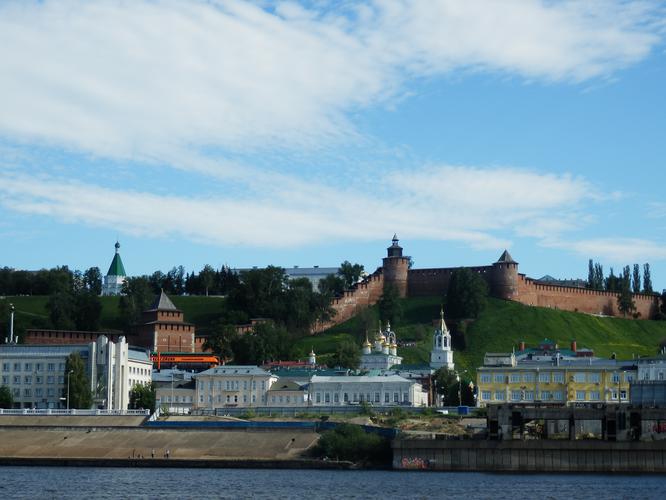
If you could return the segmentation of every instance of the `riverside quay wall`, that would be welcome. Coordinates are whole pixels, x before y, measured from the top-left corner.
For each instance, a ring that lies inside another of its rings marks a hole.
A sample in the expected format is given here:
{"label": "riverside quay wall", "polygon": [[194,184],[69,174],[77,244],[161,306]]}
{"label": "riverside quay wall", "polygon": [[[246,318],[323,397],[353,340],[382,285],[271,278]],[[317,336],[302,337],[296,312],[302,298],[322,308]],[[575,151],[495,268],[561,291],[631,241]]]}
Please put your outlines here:
{"label": "riverside quay wall", "polygon": [[392,442],[393,454],[393,468],[399,470],[514,472],[583,472],[662,473],[666,472],[666,441],[640,442],[572,441],[544,440],[500,442],[496,441],[474,440],[398,439]]}

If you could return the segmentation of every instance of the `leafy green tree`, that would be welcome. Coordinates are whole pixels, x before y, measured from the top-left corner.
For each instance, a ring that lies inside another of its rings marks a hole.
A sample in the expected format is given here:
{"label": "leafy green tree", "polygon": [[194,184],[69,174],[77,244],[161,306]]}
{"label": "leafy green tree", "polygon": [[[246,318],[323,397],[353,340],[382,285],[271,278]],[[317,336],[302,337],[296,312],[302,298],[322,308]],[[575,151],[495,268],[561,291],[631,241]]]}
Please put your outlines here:
{"label": "leafy green tree", "polygon": [[378,302],[379,315],[382,322],[390,321],[392,325],[398,325],[402,317],[403,312],[398,289],[393,285],[384,285],[383,293]]}
{"label": "leafy green tree", "polygon": [[625,317],[635,311],[636,309],[635,303],[632,296],[630,288],[630,281],[627,277],[621,281],[622,287],[619,295],[617,299],[618,309]]}
{"label": "leafy green tree", "polygon": [[0,389],[0,409],[11,409],[13,406],[13,397],[10,389],[6,386],[2,386]]}
{"label": "leafy green tree", "polygon": [[643,267],[643,293],[653,293],[653,288],[651,280],[651,276],[650,267],[649,263],[645,263]]}
{"label": "leafy green tree", "polygon": [[133,326],[140,321],[142,312],[148,309],[153,299],[154,295],[149,279],[145,276],[139,277],[130,277],[126,279],[122,287],[122,294],[119,301],[119,310],[123,328],[126,333],[131,333]]}
{"label": "leafy green tree", "polygon": [[333,366],[345,368],[354,369],[359,367],[361,354],[360,351],[360,347],[349,341],[344,341],[339,343],[332,359]]}
{"label": "leafy green tree", "polygon": [[67,379],[69,376],[69,409],[89,409],[92,405],[92,394],[90,381],[86,373],[86,369],[85,364],[78,352],[74,352],[68,357],[66,362],[65,379],[66,386],[63,390],[63,396],[67,398]]}
{"label": "leafy green tree", "polygon": [[87,291],[82,291],[74,296],[74,322],[77,329],[87,331],[97,331],[99,330],[102,307],[101,301],[98,294]]}
{"label": "leafy green tree", "polygon": [[232,340],[231,348],[234,354],[234,362],[238,364],[261,364],[267,361],[274,360],[282,360],[289,359],[293,353],[292,348],[294,340],[284,327],[275,324],[271,322],[265,322],[255,326],[252,332],[237,336]]}
{"label": "leafy green tree", "polygon": [[314,451],[315,455],[332,459],[379,464],[390,464],[392,457],[392,453],[389,440],[373,433],[365,432],[360,426],[349,424],[338,424],[334,430],[323,432]]}
{"label": "leafy green tree", "polygon": [[49,314],[49,319],[53,328],[56,329],[70,330],[74,328],[75,324],[74,322],[75,308],[74,298],[70,291],[66,290],[64,290],[51,294],[46,305],[46,308]]}
{"label": "leafy green tree", "polygon": [[592,259],[589,259],[588,268],[588,274],[587,287],[590,288],[594,288],[595,282],[595,274],[594,263]]}
{"label": "leafy green tree", "polygon": [[91,267],[83,273],[83,284],[84,288],[88,290],[91,294],[96,295],[100,295],[102,290],[102,275],[100,269],[97,267]]}
{"label": "leafy green tree", "polygon": [[634,264],[633,266],[632,281],[632,292],[635,293],[640,293],[641,291],[641,279],[640,268],[638,264]]}
{"label": "leafy green tree", "polygon": [[477,318],[485,307],[487,301],[488,289],[486,282],[478,274],[467,268],[460,268],[453,271],[450,278],[445,299],[446,309],[449,315],[454,318]]}
{"label": "leafy green tree", "polygon": [[130,391],[129,398],[129,409],[148,409],[152,412],[155,412],[156,402],[156,387],[154,383],[148,384],[150,385],[135,384]]}
{"label": "leafy green tree", "polygon": [[345,288],[345,280],[341,276],[333,274],[329,274],[324,278],[319,281],[318,285],[318,289],[320,293],[329,295],[331,297],[336,297],[341,296]]}
{"label": "leafy green tree", "polygon": [[609,276],[605,280],[605,290],[613,292],[616,291],[621,291],[622,287],[622,277],[615,276],[613,268],[611,266]]}
{"label": "leafy green tree", "polygon": [[340,265],[338,270],[338,274],[342,277],[344,282],[345,288],[349,289],[358,282],[364,270],[364,266],[359,264],[353,264],[346,260]]}
{"label": "leafy green tree", "polygon": [[593,288],[601,291],[604,287],[604,276],[603,267],[600,263],[595,263],[594,278],[594,284]]}
{"label": "leafy green tree", "polygon": [[223,362],[234,357],[233,346],[238,336],[235,326],[231,324],[226,324],[219,320],[212,324],[210,333],[203,345],[204,350],[209,350],[214,354],[220,357]]}
{"label": "leafy green tree", "polygon": [[205,295],[208,296],[210,288],[214,286],[215,272],[211,265],[205,265],[203,269],[199,272],[199,280],[205,291]]}
{"label": "leafy green tree", "polygon": [[463,377],[458,381],[456,372],[445,367],[442,367],[435,372],[434,377],[437,393],[443,396],[445,406],[457,406],[461,403],[458,396],[459,390],[462,400],[462,404],[470,406],[474,404],[473,391],[468,380]]}

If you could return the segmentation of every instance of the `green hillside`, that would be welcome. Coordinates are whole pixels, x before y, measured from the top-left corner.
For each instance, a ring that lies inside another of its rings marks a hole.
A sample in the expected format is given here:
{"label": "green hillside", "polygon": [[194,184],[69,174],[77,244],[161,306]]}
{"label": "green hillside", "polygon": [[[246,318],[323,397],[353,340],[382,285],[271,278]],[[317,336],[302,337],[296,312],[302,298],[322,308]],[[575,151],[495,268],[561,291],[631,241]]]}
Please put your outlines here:
{"label": "green hillside", "polygon": [[[513,302],[489,299],[488,304],[479,319],[470,324],[465,335],[466,348],[455,352],[454,357],[457,367],[474,371],[482,363],[485,352],[509,351],[523,339],[529,346],[534,346],[546,338],[555,341],[562,347],[568,347],[573,339],[577,340],[578,346],[592,348],[597,356],[608,357],[615,352],[619,358],[629,359],[633,356],[655,354],[660,341],[666,337],[666,322],[654,321],[640,321],[616,318],[600,318],[585,314],[528,306]],[[404,357],[403,364],[428,363],[433,329],[432,321],[438,318],[441,299],[437,297],[403,299],[404,320],[393,327],[399,340],[408,341],[418,339],[416,347],[399,348],[399,354]],[[337,343],[343,340],[351,340],[360,344],[364,336],[361,319],[357,316],[313,338],[303,339],[296,344],[299,356],[305,356],[307,351],[313,346],[318,355],[334,352]],[[376,328],[372,328],[371,335],[375,333]]]}
{"label": "green hillside", "polygon": [[[196,324],[198,332],[205,333],[211,324],[222,312],[224,305],[224,298],[218,297],[189,296],[187,297],[170,297],[175,305],[184,312],[185,321]],[[48,323],[48,312],[46,307],[48,296],[16,296],[12,297],[0,298],[0,301],[14,304],[16,312],[16,321],[17,329],[46,327]],[[119,297],[100,297],[102,308],[100,323],[100,330],[107,331],[120,331],[121,324],[118,307]]]}

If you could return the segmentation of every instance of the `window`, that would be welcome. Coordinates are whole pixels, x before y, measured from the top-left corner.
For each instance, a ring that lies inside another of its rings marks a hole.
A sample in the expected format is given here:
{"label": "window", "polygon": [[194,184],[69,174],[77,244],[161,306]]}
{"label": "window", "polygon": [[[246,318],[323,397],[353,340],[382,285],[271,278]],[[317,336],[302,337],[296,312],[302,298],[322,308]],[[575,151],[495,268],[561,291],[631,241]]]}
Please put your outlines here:
{"label": "window", "polygon": [[617,400],[618,396],[618,394],[617,390],[612,390],[611,393],[611,399],[613,400]]}
{"label": "window", "polygon": [[274,404],[276,401],[276,396],[272,396],[271,399],[271,400]]}
{"label": "window", "polygon": [[38,372],[42,372],[43,370],[43,364],[41,363],[36,363],[36,371]]}
{"label": "window", "polygon": [[584,401],[586,398],[586,392],[584,391],[576,391],[576,400],[579,401]]}
{"label": "window", "polygon": [[3,372],[7,372],[10,371],[10,363],[3,363],[2,366],[2,370]]}
{"label": "window", "polygon": [[403,393],[403,402],[409,402],[409,396],[408,392],[404,392],[406,393]]}
{"label": "window", "polygon": [[514,401],[520,401],[521,399],[521,391],[519,390],[512,390],[511,393],[511,400]]}
{"label": "window", "polygon": [[55,371],[55,363],[48,363],[47,366],[47,370],[53,372],[51,371]]}
{"label": "window", "polygon": [[549,383],[550,381],[550,373],[546,372],[543,372],[539,373],[539,382],[544,383]]}
{"label": "window", "polygon": [[64,384],[64,376],[58,376],[58,383],[60,384]]}
{"label": "window", "polygon": [[625,373],[625,382],[631,383],[634,379],[634,374],[632,373]]}
{"label": "window", "polygon": [[494,375],[494,379],[495,383],[504,383],[506,379],[504,374],[500,373]]}
{"label": "window", "polygon": [[234,395],[234,403],[238,403],[238,395]]}
{"label": "window", "polygon": [[480,376],[480,382],[483,383],[491,383],[491,374],[487,373],[482,373]]}
{"label": "window", "polygon": [[525,400],[528,401],[533,401],[534,399],[534,392],[532,391],[525,391]]}
{"label": "window", "polygon": [[16,385],[20,385],[21,381],[21,377],[19,375],[15,375],[13,378],[13,383]]}
{"label": "window", "polygon": [[324,399],[326,403],[330,403],[330,393],[328,392],[326,392],[324,396],[325,396]]}
{"label": "window", "polygon": [[322,393],[318,392],[316,394],[316,403],[321,403],[321,394]]}
{"label": "window", "polygon": [[491,400],[491,391],[482,391],[481,396],[482,394],[482,400],[487,401]]}
{"label": "window", "polygon": [[592,401],[599,401],[600,399],[600,392],[598,391],[590,391],[589,395],[589,399]]}
{"label": "window", "polygon": [[398,403],[399,401],[399,394],[398,392],[394,392],[393,397],[393,402]]}
{"label": "window", "polygon": [[24,366],[24,371],[32,371],[32,363],[25,363]]}
{"label": "window", "polygon": [[254,393],[252,396],[252,403],[255,403],[256,401],[256,396]]}
{"label": "window", "polygon": [[520,378],[521,378],[519,373],[511,373],[510,378],[510,382],[513,383],[520,383]]}
{"label": "window", "polygon": [[265,390],[265,386],[266,382],[264,381],[262,381],[261,384],[261,390],[263,391]]}
{"label": "window", "polygon": [[541,391],[541,395],[540,399],[543,401],[549,401],[551,398],[551,392],[549,391]]}
{"label": "window", "polygon": [[47,384],[54,384],[55,380],[55,377],[53,376],[47,376]]}
{"label": "window", "polygon": [[560,372],[554,372],[553,375],[552,379],[554,383],[564,383],[564,373]]}
{"label": "window", "polygon": [[534,373],[524,373],[523,376],[523,381],[526,382],[534,382],[535,378],[535,377]]}
{"label": "window", "polygon": [[580,383],[584,383],[586,378],[585,375],[585,373],[581,372],[575,372],[573,376],[574,382]]}
{"label": "window", "polygon": [[29,388],[25,388],[24,391],[24,397],[31,397],[31,389]]}
{"label": "window", "polygon": [[620,393],[620,399],[622,400],[626,400],[627,398],[627,391],[625,390],[621,390]]}
{"label": "window", "polygon": [[243,402],[246,403],[247,403],[247,395],[244,394],[243,397]]}
{"label": "window", "polygon": [[199,397],[199,401],[202,405],[204,402],[204,395],[202,394],[201,393]]}
{"label": "window", "polygon": [[19,363],[14,363],[14,371],[21,371],[21,364]]}
{"label": "window", "polygon": [[563,399],[563,392],[561,391],[557,391],[553,392],[553,400],[560,401],[564,400]]}
{"label": "window", "polygon": [[615,371],[612,375],[612,382],[616,384],[619,384],[620,382],[620,374],[616,372]]}
{"label": "window", "polygon": [[36,384],[42,384],[43,382],[43,377],[41,376],[36,376],[35,380]]}
{"label": "window", "polygon": [[593,383],[599,383],[600,381],[600,375],[598,372],[588,373],[588,382]]}
{"label": "window", "polygon": [[379,392],[375,392],[374,398],[374,402],[379,403],[380,401],[380,394]]}
{"label": "window", "polygon": [[55,393],[55,390],[52,388],[48,388],[47,391],[47,396],[50,397],[54,397]]}
{"label": "window", "polygon": [[27,384],[32,384],[32,376],[25,376],[24,379],[24,383]]}
{"label": "window", "polygon": [[359,401],[362,402],[364,401],[364,395],[361,393],[359,396]]}
{"label": "window", "polygon": [[9,385],[9,376],[7,375],[3,375],[2,378],[2,385]]}
{"label": "window", "polygon": [[243,383],[243,390],[247,390],[248,386],[247,380],[244,380]]}
{"label": "window", "polygon": [[231,398],[230,395],[226,395],[226,403],[230,403],[231,402]]}
{"label": "window", "polygon": [[390,394],[387,392],[385,392],[384,394],[385,398],[384,396],[384,401],[385,403],[389,403],[390,401]]}
{"label": "window", "polygon": [[334,403],[339,403],[339,393],[334,393]]}
{"label": "window", "polygon": [[349,397],[348,393],[345,392],[343,395],[343,400],[345,403],[349,402]]}
{"label": "window", "polygon": [[495,391],[495,400],[498,401],[504,401],[504,397],[505,395],[504,391]]}
{"label": "window", "polygon": [[255,390],[256,390],[256,382],[254,379],[252,382],[252,389]]}

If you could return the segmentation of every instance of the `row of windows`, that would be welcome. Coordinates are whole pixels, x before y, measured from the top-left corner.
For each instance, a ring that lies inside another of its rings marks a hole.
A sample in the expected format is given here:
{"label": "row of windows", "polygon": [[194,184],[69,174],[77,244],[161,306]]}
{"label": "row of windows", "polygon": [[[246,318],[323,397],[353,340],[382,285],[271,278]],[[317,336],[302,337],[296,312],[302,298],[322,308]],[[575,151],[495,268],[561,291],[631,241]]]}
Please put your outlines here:
{"label": "row of windows", "polygon": [[[256,390],[258,385],[256,380],[249,381],[244,379],[242,382],[238,380],[225,380],[223,384],[222,380],[218,380],[216,385],[213,380],[208,380],[208,389],[211,393],[217,385],[217,391],[222,391],[224,386],[224,391],[239,391],[241,387],[243,391],[252,390]],[[260,383],[261,391],[266,391],[266,381],[261,381]],[[200,382],[200,389],[205,390],[205,382]]]}
{"label": "row of windows", "polygon": [[[193,400],[192,396],[174,396],[173,398],[173,402],[176,403],[188,403],[192,404]],[[167,396],[164,398],[164,402],[169,403],[171,403],[171,396]],[[156,402],[158,405],[162,402],[162,398],[158,398],[157,397]]]}
{"label": "row of windows", "polygon": [[[35,388],[34,391],[30,388],[23,388],[23,397],[32,397],[33,393],[35,397],[43,397],[45,393],[43,388]],[[55,388],[47,388],[46,393],[47,397],[55,397],[56,393]],[[12,391],[13,397],[17,398],[21,397],[21,388],[13,388]]]}
{"label": "row of windows", "polygon": [[[34,384],[43,384],[45,380],[47,384],[54,384],[56,381],[56,377],[52,375],[46,376],[47,377],[37,375],[39,376],[26,375],[22,377],[19,375],[15,375],[11,376],[7,375],[2,375],[2,385],[10,385],[10,380],[11,380],[12,385],[32,385],[34,380]],[[64,376],[58,376],[57,380],[59,384],[64,384]]]}
{"label": "row of windows", "polygon": [[[512,390],[510,393],[510,401],[534,401],[535,392],[528,390]],[[576,401],[601,401],[601,395],[599,391],[582,391],[576,391],[575,397]],[[496,391],[494,392],[485,390],[480,393],[483,401],[506,401],[506,391]],[[564,393],[561,391],[540,391],[540,401],[564,401]],[[620,390],[620,398],[624,400],[627,399],[627,390]],[[611,399],[617,400],[618,396],[618,392],[614,389],[611,394]]]}
{"label": "row of windows", "polygon": [[[315,392],[315,403],[332,403],[339,403],[341,400],[346,403],[351,402],[368,402],[381,403],[381,392],[367,393],[349,393],[345,392],[341,394],[336,392],[335,393],[325,392]],[[400,402],[400,392],[384,392],[384,403],[390,403],[392,401],[396,403]],[[405,391],[402,395],[402,402],[409,402],[409,393]]]}
{"label": "row of windows", "polygon": [[135,374],[147,376],[152,375],[151,369],[147,368],[143,368],[131,366],[129,368],[129,373],[131,374]]}
{"label": "row of windows", "polygon": [[[514,372],[509,374],[501,373],[494,373],[496,374],[484,373],[480,374],[480,383],[490,383],[494,381],[496,383],[532,383],[536,381],[536,376],[534,372]],[[599,383],[601,380],[601,373],[597,372],[576,372],[572,375],[574,382],[580,383]],[[564,372],[538,372],[538,381],[541,383],[565,383],[565,378]],[[611,377],[612,383],[620,383],[621,377],[620,373],[614,372]],[[625,373],[625,382],[631,382],[633,379],[633,373]]]}
{"label": "row of windows", "polygon": [[17,362],[13,363],[7,362],[2,362],[2,372],[10,372],[12,367],[14,372],[18,372],[23,371],[28,372],[32,372],[33,370],[37,372],[43,372],[46,366],[46,371],[56,371],[56,365],[59,371],[65,371],[65,363],[23,363]]}
{"label": "row of windows", "polygon": [[[206,401],[210,404],[214,403],[212,402],[231,404],[239,404],[239,395],[229,395],[223,396],[218,394],[216,397],[209,395],[205,398],[204,394],[199,394],[199,403],[202,404]],[[242,402],[246,403],[250,402],[255,403],[257,402],[257,396],[254,394],[252,394],[250,399],[247,394],[242,396]],[[261,402],[264,403],[266,402],[266,396],[262,394],[261,398]]]}

